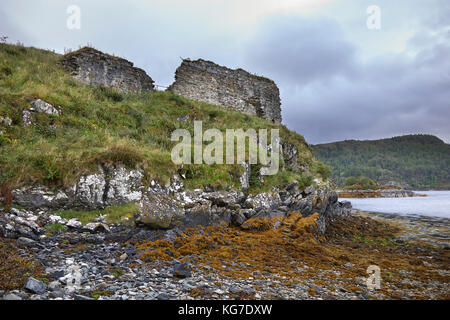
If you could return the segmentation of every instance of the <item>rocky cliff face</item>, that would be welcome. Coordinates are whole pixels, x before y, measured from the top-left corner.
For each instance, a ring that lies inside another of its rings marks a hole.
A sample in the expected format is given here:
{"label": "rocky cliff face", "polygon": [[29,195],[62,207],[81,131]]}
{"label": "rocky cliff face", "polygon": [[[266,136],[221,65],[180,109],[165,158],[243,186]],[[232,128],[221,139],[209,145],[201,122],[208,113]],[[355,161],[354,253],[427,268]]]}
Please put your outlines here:
{"label": "rocky cliff face", "polygon": [[175,76],[175,82],[168,88],[173,92],[187,98],[221,106],[242,112],[258,116],[272,121],[276,123],[281,123],[281,112],[279,90],[275,83],[271,80],[261,77],[253,75],[241,69],[234,70],[220,66],[212,62],[199,59],[195,61],[187,60],[183,60],[182,64],[177,70]]}
{"label": "rocky cliff face", "polygon": [[144,175],[141,170],[129,170],[121,166],[117,166],[105,167],[99,166],[97,173],[80,177],[79,181],[74,185],[68,188],[63,188],[56,190],[52,190],[47,187],[39,185],[13,190],[14,203],[31,210],[41,209],[50,210],[77,208],[92,210],[103,208],[110,205],[118,205],[140,201],[143,189],[142,179]]}
{"label": "rocky cliff face", "polygon": [[174,176],[171,183],[166,186],[161,186],[154,181],[148,187],[143,184],[143,173],[139,170],[130,170],[120,167],[99,168],[99,172],[91,175],[81,177],[77,184],[71,188],[56,190],[51,190],[42,186],[13,190],[14,202],[27,209],[50,211],[57,209],[68,208],[96,209],[111,205],[117,205],[135,202],[140,202],[140,211],[135,217],[136,225],[156,229],[166,229],[225,224],[239,226],[251,218],[269,218],[281,216],[285,216],[290,212],[300,212],[305,218],[317,212],[319,216],[318,225],[319,231],[324,233],[330,220],[349,214],[352,205],[348,202],[339,203],[337,194],[326,185],[318,187],[311,186],[303,190],[299,189],[298,182],[294,181],[287,186],[275,188],[269,192],[260,193],[251,195],[239,190],[219,191],[198,189],[194,190],[184,190],[183,182],[178,176]]}
{"label": "rocky cliff face", "polygon": [[285,187],[276,188],[269,192],[250,195],[235,191],[204,192],[200,190],[190,190],[180,193],[175,196],[183,205],[185,209],[185,217],[182,224],[186,226],[205,225],[219,225],[223,223],[230,225],[240,226],[246,221],[252,218],[270,218],[280,216],[286,216],[290,212],[300,212],[304,218],[317,212],[319,216],[318,229],[322,234],[326,230],[328,223],[334,219],[350,214],[351,204],[347,202],[339,202],[337,194],[327,186],[317,187],[310,186],[304,190],[299,190],[297,181]]}
{"label": "rocky cliff face", "polygon": [[126,60],[121,58],[111,56],[89,47],[86,47],[76,51],[65,55],[61,61],[62,65],[71,72],[75,79],[86,84],[99,85],[116,89],[125,92],[131,92],[150,91],[154,90],[153,80],[141,69],[134,67],[132,62]]}

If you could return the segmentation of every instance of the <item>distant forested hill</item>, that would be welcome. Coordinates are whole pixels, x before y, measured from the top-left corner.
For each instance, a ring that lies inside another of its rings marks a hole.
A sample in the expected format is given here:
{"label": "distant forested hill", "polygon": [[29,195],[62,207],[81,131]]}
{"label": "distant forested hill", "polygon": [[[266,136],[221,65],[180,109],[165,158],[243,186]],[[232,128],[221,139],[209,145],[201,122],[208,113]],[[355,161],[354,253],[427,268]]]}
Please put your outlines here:
{"label": "distant forested hill", "polygon": [[450,189],[450,145],[445,143],[437,137],[430,135],[408,135],[387,139],[367,141],[350,140],[313,146],[313,152],[317,159],[332,167],[332,173],[333,179],[338,185],[342,186],[346,177],[355,176],[360,174],[384,183],[391,180],[408,182],[415,189],[428,188]]}

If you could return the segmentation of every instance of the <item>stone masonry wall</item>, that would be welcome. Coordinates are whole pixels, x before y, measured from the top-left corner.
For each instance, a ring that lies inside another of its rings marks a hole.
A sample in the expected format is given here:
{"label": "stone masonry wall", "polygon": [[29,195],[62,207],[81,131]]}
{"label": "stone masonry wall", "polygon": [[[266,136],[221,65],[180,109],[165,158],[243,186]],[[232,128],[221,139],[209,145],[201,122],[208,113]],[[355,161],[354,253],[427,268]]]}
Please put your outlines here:
{"label": "stone masonry wall", "polygon": [[238,111],[258,116],[272,121],[276,123],[281,123],[281,112],[279,90],[275,83],[271,80],[251,74],[241,69],[234,70],[223,67],[211,62],[200,59],[195,61],[185,59],[176,71],[175,77],[175,81],[169,88],[169,90],[187,98],[225,107]]}
{"label": "stone masonry wall", "polygon": [[153,80],[146,74],[144,70],[134,67],[132,62],[126,60],[118,57],[114,57],[89,47],[86,47],[76,51],[65,55],[61,62],[63,66],[71,72],[75,79],[84,83],[94,85],[100,85],[116,89],[123,92],[131,92],[150,91],[154,90]]}

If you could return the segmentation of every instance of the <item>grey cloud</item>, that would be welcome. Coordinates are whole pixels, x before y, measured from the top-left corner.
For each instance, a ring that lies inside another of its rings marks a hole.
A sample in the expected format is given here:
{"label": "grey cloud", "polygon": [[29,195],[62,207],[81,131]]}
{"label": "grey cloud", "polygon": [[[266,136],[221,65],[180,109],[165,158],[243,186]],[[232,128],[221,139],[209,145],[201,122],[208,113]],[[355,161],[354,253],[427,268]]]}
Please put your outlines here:
{"label": "grey cloud", "polygon": [[[74,48],[89,43],[100,50],[127,58],[148,72],[158,85],[169,85],[173,80],[174,72],[181,58],[205,58],[233,68],[240,67],[275,80],[280,87],[284,124],[304,135],[311,144],[346,139],[372,139],[412,133],[433,133],[450,143],[450,59],[450,37],[448,23],[450,4],[447,0],[432,0],[426,4],[422,1],[380,1],[385,19],[384,30],[368,39],[360,37],[370,34],[365,30],[355,30],[354,34],[349,26],[364,25],[364,10],[360,10],[361,2],[348,1],[348,8],[357,7],[355,14],[336,2],[331,13],[324,9],[323,15],[271,14],[248,28],[233,26],[233,11],[239,9],[236,1],[231,8],[225,0],[218,4],[208,1],[192,3],[184,1],[98,1],[76,0],[82,11],[82,28],[78,31],[70,31],[65,26],[66,8],[72,1],[43,1],[3,0],[0,10],[0,35],[4,32],[12,38],[37,47],[54,49],[61,53],[66,48]],[[412,20],[417,27],[404,52],[385,50],[385,53],[364,60],[361,52],[366,46],[383,47],[383,36],[396,35],[396,20],[400,24],[402,33],[405,25]],[[414,51],[415,57],[407,54]]]}
{"label": "grey cloud", "polygon": [[268,21],[260,30],[260,36],[256,35],[248,51],[249,62],[259,73],[271,76],[281,85],[283,118],[286,125],[304,135],[310,143],[316,143],[346,139],[366,139],[413,133],[429,133],[436,134],[449,141],[450,131],[448,124],[450,117],[450,64],[447,58],[450,54],[449,42],[438,41],[429,34],[417,46],[418,53],[414,58],[405,53],[393,53],[376,56],[365,62],[358,56],[356,46],[346,40],[338,25],[329,19],[285,16]]}
{"label": "grey cloud", "polygon": [[294,83],[298,85],[303,85],[317,80],[323,81],[335,75],[355,73],[354,64],[356,51],[354,45],[347,41],[338,24],[332,19],[321,17],[309,18],[293,15],[281,15],[283,16],[272,17],[263,23],[248,45],[246,60],[246,64],[271,75],[282,83]]}
{"label": "grey cloud", "polygon": [[14,23],[5,11],[0,7],[0,36],[4,37],[8,37],[7,41],[12,43],[21,42],[28,42],[31,40],[27,33],[23,31],[21,27]]}

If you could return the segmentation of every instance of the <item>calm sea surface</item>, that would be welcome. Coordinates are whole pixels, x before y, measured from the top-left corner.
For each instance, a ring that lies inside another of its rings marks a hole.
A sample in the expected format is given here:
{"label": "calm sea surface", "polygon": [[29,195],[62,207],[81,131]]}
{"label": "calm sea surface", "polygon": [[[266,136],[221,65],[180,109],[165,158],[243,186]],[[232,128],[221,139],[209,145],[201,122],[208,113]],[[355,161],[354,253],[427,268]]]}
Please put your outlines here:
{"label": "calm sea surface", "polygon": [[347,200],[351,202],[354,208],[364,211],[378,212],[405,215],[416,215],[440,217],[450,218],[450,191],[415,191],[418,193],[429,195],[425,197],[387,198],[345,199],[340,200]]}

